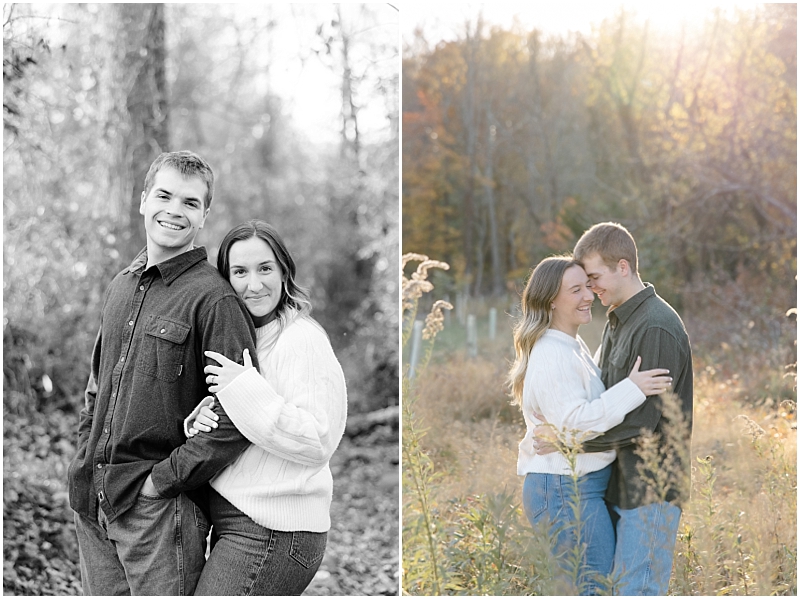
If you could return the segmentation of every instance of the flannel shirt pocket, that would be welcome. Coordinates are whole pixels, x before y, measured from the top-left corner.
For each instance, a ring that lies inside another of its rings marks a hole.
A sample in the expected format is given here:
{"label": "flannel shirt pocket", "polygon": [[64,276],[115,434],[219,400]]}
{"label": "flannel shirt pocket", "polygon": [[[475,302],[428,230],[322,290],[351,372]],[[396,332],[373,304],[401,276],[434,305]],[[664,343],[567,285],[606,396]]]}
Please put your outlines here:
{"label": "flannel shirt pocket", "polygon": [[137,363],[137,370],[145,374],[166,382],[175,382],[182,373],[185,356],[185,342],[191,329],[190,325],[162,316],[150,315],[145,323],[145,333]]}

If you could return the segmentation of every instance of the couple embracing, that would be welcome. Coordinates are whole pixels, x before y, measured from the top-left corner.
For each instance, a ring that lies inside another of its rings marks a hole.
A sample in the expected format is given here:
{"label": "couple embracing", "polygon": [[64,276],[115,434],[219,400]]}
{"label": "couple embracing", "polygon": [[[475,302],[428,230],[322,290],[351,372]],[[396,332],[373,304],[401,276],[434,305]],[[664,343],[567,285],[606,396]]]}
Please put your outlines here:
{"label": "couple embracing", "polygon": [[[649,492],[655,481],[669,478],[652,471],[637,452],[637,440],[643,433],[654,433],[663,456],[667,426],[661,395],[670,390],[677,396],[683,416],[691,431],[693,401],[691,348],[680,316],[638,275],[636,244],[627,229],[614,223],[600,223],[586,231],[575,246],[573,257],[551,257],[542,261],[532,272],[522,296],[522,317],[514,331],[516,359],[507,377],[512,396],[521,406],[528,430],[519,447],[518,474],[524,476],[523,508],[531,524],[549,527],[555,556],[564,564],[580,542],[582,561],[577,579],[580,594],[666,595],[682,504],[687,499],[683,485],[671,483],[656,496]],[[594,359],[578,333],[580,325],[590,323],[594,294],[609,311],[600,346]],[[578,438],[582,441],[577,455],[557,446]],[[576,504],[580,513],[579,526],[573,521]],[[678,463],[687,478],[690,464]],[[681,441],[689,446],[690,436]]]}
{"label": "couple embracing", "polygon": [[[346,415],[346,390],[342,370],[323,329],[311,318],[308,294],[296,284],[296,264],[276,230],[264,221],[251,220],[230,230],[219,247],[216,269],[208,262],[205,248],[193,245],[210,212],[215,177],[208,163],[192,152],[161,153],[148,170],[140,203],[147,239],[146,248],[111,282],[106,293],[79,425],[77,452],[69,467],[69,500],[75,512],[83,592],[88,595],[299,595],[310,582],[322,561],[329,529],[332,482],[329,461],[343,434]],[[212,547],[205,560],[209,530]]]}

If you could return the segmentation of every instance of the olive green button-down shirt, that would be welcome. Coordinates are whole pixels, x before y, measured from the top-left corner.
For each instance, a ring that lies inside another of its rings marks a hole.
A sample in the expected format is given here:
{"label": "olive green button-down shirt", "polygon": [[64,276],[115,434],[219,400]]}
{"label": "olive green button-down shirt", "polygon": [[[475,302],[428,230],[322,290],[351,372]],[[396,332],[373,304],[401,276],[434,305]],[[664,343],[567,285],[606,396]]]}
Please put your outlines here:
{"label": "olive green button-down shirt", "polygon": [[[601,369],[603,382],[607,389],[629,376],[638,355],[642,358],[640,369],[667,368],[673,378],[672,389],[679,399],[681,411],[688,426],[687,437],[681,439],[685,457],[690,456],[691,432],[693,409],[693,377],[691,349],[688,336],[682,321],[673,308],[658,295],[652,285],[645,283],[645,288],[621,305],[611,311],[603,332],[598,363]],[[632,509],[652,502],[652,495],[648,498],[648,480],[642,476],[643,460],[636,454],[638,437],[646,430],[659,435],[659,449],[667,459],[661,461],[661,468],[673,467],[678,469],[677,476],[689,477],[690,463],[688,459],[681,460],[678,452],[665,446],[665,427],[670,425],[664,416],[661,396],[649,396],[642,405],[629,413],[622,423],[596,438],[583,444],[583,451],[592,452],[616,449],[617,455],[606,496],[607,501],[623,509]],[[675,476],[666,489],[665,499],[680,504],[687,499],[688,485],[677,484]]]}

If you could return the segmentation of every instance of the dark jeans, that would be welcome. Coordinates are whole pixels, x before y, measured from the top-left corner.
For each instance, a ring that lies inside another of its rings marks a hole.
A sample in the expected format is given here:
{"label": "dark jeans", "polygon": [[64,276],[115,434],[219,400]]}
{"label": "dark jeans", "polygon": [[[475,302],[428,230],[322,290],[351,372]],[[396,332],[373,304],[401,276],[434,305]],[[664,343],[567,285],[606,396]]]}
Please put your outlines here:
{"label": "dark jeans", "polygon": [[167,499],[140,494],[132,507],[110,524],[100,508],[96,519],[88,519],[75,513],[75,520],[80,556],[81,575],[84,595],[192,595],[202,571],[209,523],[198,507],[183,494],[171,499]]}
{"label": "dark jeans", "polygon": [[196,589],[195,595],[300,595],[312,580],[322,560],[326,545],[327,533],[276,531],[260,526],[212,489],[210,493],[209,509],[213,525],[211,541],[212,549]]}

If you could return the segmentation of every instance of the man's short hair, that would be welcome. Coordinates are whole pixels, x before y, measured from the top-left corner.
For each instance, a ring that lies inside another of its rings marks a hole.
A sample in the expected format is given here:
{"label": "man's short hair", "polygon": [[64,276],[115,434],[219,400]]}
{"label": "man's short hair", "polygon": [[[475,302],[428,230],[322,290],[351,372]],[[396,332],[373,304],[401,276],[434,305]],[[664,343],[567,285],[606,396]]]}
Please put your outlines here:
{"label": "man's short hair", "polygon": [[166,152],[159,155],[152,163],[147,173],[144,184],[144,194],[147,195],[151,189],[156,175],[162,168],[167,167],[175,169],[185,177],[197,176],[206,184],[207,193],[204,205],[205,209],[209,209],[213,198],[214,180],[213,172],[209,164],[196,153],[185,151]]}
{"label": "man's short hair", "polygon": [[594,225],[581,236],[574,249],[574,258],[577,262],[582,264],[585,258],[595,253],[599,255],[606,266],[615,271],[619,260],[624,259],[628,262],[632,273],[638,275],[638,268],[637,249],[633,237],[625,227],[617,223],[606,222]]}

